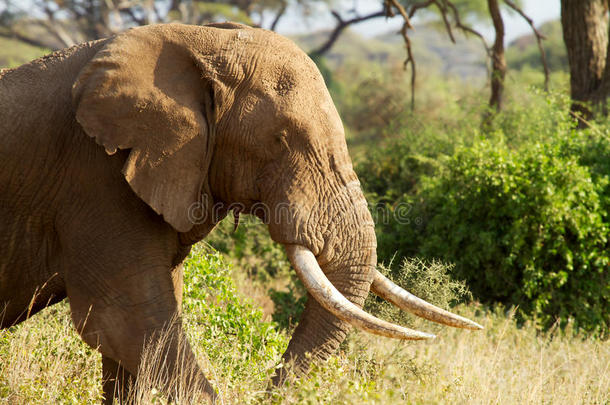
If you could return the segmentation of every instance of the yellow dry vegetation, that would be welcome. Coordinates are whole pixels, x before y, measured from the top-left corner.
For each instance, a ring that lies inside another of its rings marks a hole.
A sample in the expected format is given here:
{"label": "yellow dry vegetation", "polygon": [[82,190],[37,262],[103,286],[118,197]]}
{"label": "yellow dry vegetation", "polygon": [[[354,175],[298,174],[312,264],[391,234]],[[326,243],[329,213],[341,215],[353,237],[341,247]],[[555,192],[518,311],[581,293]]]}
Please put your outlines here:
{"label": "yellow dry vegetation", "polygon": [[[486,326],[483,332],[473,332],[449,328],[435,329],[440,336],[431,343],[412,342],[408,343],[378,338],[357,332],[351,334],[338,354],[325,363],[314,367],[308,375],[294,380],[283,388],[266,393],[266,381],[275,364],[256,364],[247,360],[249,354],[228,350],[221,357],[209,358],[203,350],[226,345],[226,337],[219,336],[217,341],[197,342],[198,326],[189,323],[188,329],[204,369],[219,391],[219,403],[230,404],[242,403],[397,404],[606,404],[610,403],[610,346],[608,342],[555,332],[541,334],[529,325],[517,326],[510,313],[486,312],[474,306],[456,308],[457,312],[471,317]],[[81,342],[71,324],[67,304],[59,304],[42,312],[21,325],[0,332],[0,404],[89,404],[100,400],[100,356]],[[157,392],[148,390],[138,393],[139,403],[167,403]],[[426,325],[415,325],[423,330]]]}

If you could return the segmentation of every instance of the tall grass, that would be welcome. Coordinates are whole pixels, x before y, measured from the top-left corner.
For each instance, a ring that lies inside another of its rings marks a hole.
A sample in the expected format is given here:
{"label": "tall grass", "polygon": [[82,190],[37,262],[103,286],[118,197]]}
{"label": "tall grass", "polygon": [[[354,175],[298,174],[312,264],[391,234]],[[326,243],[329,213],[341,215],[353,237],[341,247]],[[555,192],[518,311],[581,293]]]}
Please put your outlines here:
{"label": "tall grass", "polygon": [[[610,345],[598,341],[547,334],[539,336],[532,327],[517,328],[510,313],[491,312],[474,318],[486,327],[481,333],[446,328],[435,341],[428,343],[404,343],[357,333],[351,335],[342,353],[277,395],[278,403],[361,403],[396,404],[403,403],[432,404],[607,404],[610,400]],[[476,308],[459,308],[460,313],[474,315]]]}
{"label": "tall grass", "polygon": [[[241,294],[229,277],[230,266],[216,254],[209,256],[200,251],[189,259],[186,278],[191,287],[185,291],[185,327],[203,370],[218,392],[218,404],[263,403],[284,404],[295,403],[376,404],[411,403],[540,404],[610,404],[610,347],[609,343],[553,330],[541,335],[530,323],[518,328],[510,311],[491,310],[475,305],[455,307],[454,312],[471,317],[485,326],[485,331],[475,332],[446,328],[435,328],[422,320],[411,325],[420,329],[437,331],[438,339],[428,343],[403,342],[375,337],[359,332],[351,333],[339,352],[325,363],[314,366],[306,376],[291,379],[284,387],[268,391],[268,381],[278,364],[289,335],[263,319],[261,310]],[[101,400],[101,356],[82,342],[72,327],[67,304],[61,303],[43,311],[22,324],[0,332],[0,404],[87,404]],[[136,397],[138,403],[168,403],[149,378],[159,356],[153,346],[145,355]],[[207,287],[191,292],[197,280],[204,282]],[[204,289],[208,309],[196,303],[203,295]],[[188,385],[180,388],[188,393]]]}

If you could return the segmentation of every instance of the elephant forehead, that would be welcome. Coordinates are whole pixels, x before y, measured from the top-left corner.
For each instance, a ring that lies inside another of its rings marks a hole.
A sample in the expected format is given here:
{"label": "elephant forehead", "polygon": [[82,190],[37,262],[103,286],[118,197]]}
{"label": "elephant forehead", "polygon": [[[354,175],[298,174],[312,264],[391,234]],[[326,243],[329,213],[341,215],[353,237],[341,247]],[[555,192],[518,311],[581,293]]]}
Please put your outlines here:
{"label": "elephant forehead", "polygon": [[277,49],[266,49],[257,59],[258,68],[265,90],[282,96],[286,95],[297,88],[319,88],[324,85],[323,79],[314,63],[305,55],[290,49],[294,52],[277,52]]}
{"label": "elephant forehead", "polygon": [[283,68],[279,67],[270,78],[264,78],[263,81],[264,86],[267,91],[277,94],[279,96],[285,96],[295,88],[297,82],[294,76],[293,72],[290,72]]}

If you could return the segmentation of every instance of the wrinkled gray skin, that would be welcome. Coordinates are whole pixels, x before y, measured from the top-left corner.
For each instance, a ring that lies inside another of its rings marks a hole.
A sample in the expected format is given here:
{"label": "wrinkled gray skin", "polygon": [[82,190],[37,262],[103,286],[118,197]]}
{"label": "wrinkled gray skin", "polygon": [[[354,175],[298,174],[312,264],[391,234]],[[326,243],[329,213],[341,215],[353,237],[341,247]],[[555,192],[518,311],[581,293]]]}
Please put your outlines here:
{"label": "wrinkled gray skin", "polygon": [[[112,391],[121,389],[137,373],[144,340],[160,331],[180,308],[182,285],[182,262],[192,244],[204,238],[232,203],[242,203],[247,214],[257,202],[269,207],[263,215],[273,239],[281,244],[299,244],[311,249],[329,280],[350,300],[361,307],[368,293],[377,256],[373,224],[347,151],[342,124],[318,70],[310,59],[289,40],[267,31],[227,23],[208,26],[160,25],[134,29],[116,37],[76,46],[0,74],[0,308],[4,308],[1,327],[13,325],[49,305],[69,297],[73,320],[83,339],[103,354],[105,402],[112,403]],[[306,351],[321,359],[327,358],[345,337],[349,325],[327,312],[311,297],[283,358],[295,360],[301,369],[307,367]],[[173,327],[167,347],[170,373],[178,355],[177,342],[184,336],[180,324]],[[196,365],[194,382],[212,400],[215,394]],[[289,211],[275,209],[285,204],[298,208]],[[181,354],[192,360],[190,347]],[[213,216],[213,205],[223,207]]]}

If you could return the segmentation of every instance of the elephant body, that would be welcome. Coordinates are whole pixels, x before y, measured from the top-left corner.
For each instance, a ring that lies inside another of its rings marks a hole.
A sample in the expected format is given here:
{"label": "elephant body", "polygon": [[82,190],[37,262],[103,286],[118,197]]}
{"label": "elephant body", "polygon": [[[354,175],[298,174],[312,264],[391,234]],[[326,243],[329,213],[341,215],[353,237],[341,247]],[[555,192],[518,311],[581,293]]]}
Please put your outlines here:
{"label": "elephant body", "polygon": [[[98,41],[59,52],[3,74],[0,81],[0,191],[0,216],[2,223],[0,230],[0,303],[2,328],[14,325],[47,306],[69,297],[74,323],[84,340],[93,347],[102,347],[106,377],[115,375],[118,368],[112,358],[136,372],[144,340],[152,331],[162,329],[178,310],[182,292],[180,263],[188,252],[179,240],[177,232],[135,195],[121,172],[127,156],[125,150],[109,157],[82,129],[75,119],[72,98],[72,85],[81,70],[107,41]],[[127,307],[135,316],[127,316]]]}
{"label": "elephant body", "polygon": [[[282,70],[258,79],[256,90],[243,85],[244,77],[263,74],[248,69],[266,69],[251,55],[261,53],[260,46],[287,46],[288,41],[274,34],[238,25],[226,24],[214,27],[196,27],[172,25],[148,27],[122,34],[127,40],[111,52],[128,52],[131,46],[157,51],[148,72],[127,71],[127,75],[150,74],[154,87],[149,93],[161,90],[160,101],[146,94],[138,111],[124,115],[103,104],[106,99],[85,100],[87,91],[107,95],[126,83],[88,85],[100,75],[95,57],[104,70],[111,63],[99,57],[122,36],[79,45],[0,74],[0,216],[2,223],[0,230],[0,299],[2,327],[14,325],[48,305],[69,297],[73,321],[84,341],[103,352],[104,378],[127,374],[131,379],[137,372],[145,339],[162,330],[180,309],[182,282],[181,264],[191,244],[204,237],[227,211],[222,208],[238,201],[247,213],[253,203],[263,201],[270,206],[292,198],[285,189],[271,197],[262,196],[264,186],[282,186],[278,176],[294,174],[294,169],[277,172],[278,156],[266,156],[286,145],[286,131],[257,137],[253,130],[270,125],[264,119],[276,121],[283,106],[282,115],[295,114],[307,105],[291,105],[288,100],[297,80]],[[162,161],[172,153],[185,162],[191,153],[209,154],[213,151],[195,148],[215,148],[213,165],[208,156],[184,163],[207,173],[193,181],[195,193],[212,198],[220,214],[191,225],[181,212],[172,212],[173,184],[180,186],[180,192],[192,186],[181,184],[181,178],[186,176],[180,163]],[[295,231],[278,218],[267,218],[273,238],[284,243],[302,242],[318,252],[324,247],[320,229]],[[161,145],[161,150],[144,150],[150,145],[175,135],[171,130],[194,123],[204,126],[193,131],[195,136],[216,134],[215,143],[193,141],[172,150],[172,145]],[[176,98],[182,110],[189,104],[188,86],[203,85],[192,97],[197,108],[162,118],[170,124],[156,125],[150,115],[137,122],[139,114],[146,115],[147,103],[159,102],[160,115],[172,108],[163,97]],[[299,354],[325,346],[329,336],[344,335],[348,324],[332,318],[328,335],[293,342]],[[197,61],[189,61],[180,67],[179,55],[185,39],[201,43]],[[123,136],[125,125],[146,127],[143,139],[129,145],[136,135],[115,141],[110,135]],[[296,74],[316,75],[302,80],[320,84],[321,80],[312,63]],[[148,157],[155,154],[153,162],[132,161],[138,147]],[[200,389],[213,399],[214,393],[199,370]],[[178,337],[166,349],[177,358]],[[290,43],[284,53],[287,58],[300,51]],[[212,66],[204,73],[192,67],[203,62]],[[212,70],[216,76],[205,83],[196,82]],[[120,95],[108,102],[117,104],[134,94]],[[364,273],[362,291],[367,291],[371,276]],[[153,190],[145,190],[149,181],[163,182]],[[297,185],[295,189],[302,199],[309,190]],[[197,109],[217,109],[199,118]],[[331,352],[343,336],[338,336],[326,351]],[[126,56],[119,63],[134,63],[141,63]],[[300,236],[316,239],[317,244],[299,240]],[[252,156],[244,156],[240,148],[250,148]],[[175,170],[165,178],[157,170]],[[240,97],[239,108],[224,108],[236,104],[234,97]],[[247,43],[248,53],[238,49],[240,43]],[[180,78],[192,76],[193,82],[181,83]],[[168,187],[172,197],[163,196],[163,187]],[[213,105],[206,105],[205,97],[214,97]],[[105,392],[108,404],[112,402],[112,393]],[[105,114],[86,116],[104,108]],[[316,104],[331,100],[326,94]],[[255,111],[256,121],[245,116]],[[168,66],[160,66],[161,59],[167,59]],[[175,334],[183,336],[178,323]],[[252,184],[264,176],[265,183]],[[137,172],[144,165],[149,172]],[[138,82],[131,87],[140,92]],[[272,92],[275,100],[266,100]],[[305,322],[300,328],[312,328]],[[129,44],[130,35],[137,38]],[[257,166],[264,159],[265,167]],[[218,116],[229,115],[224,121]]]}
{"label": "elephant body", "polygon": [[[296,267],[312,264],[299,259],[302,248],[321,269],[314,278],[298,270],[310,293],[305,311],[283,358],[304,370],[309,362],[308,351],[315,358],[325,358],[337,348],[352,323],[370,328],[372,317],[359,312],[375,278],[376,248],[374,225],[349,157],[342,125],[320,73],[310,59],[290,41],[274,33],[227,22],[200,27],[175,24],[141,27],[110,38],[76,46],[0,73],[0,319],[2,328],[16,324],[44,307],[68,297],[75,327],[85,341],[102,353],[105,402],[126,398],[125,389],[137,374],[144,343],[166,330],[165,390],[171,395],[177,372],[191,373],[194,390],[213,400],[216,395],[196,363],[178,320],[182,295],[182,263],[192,244],[202,239],[232,209],[259,216],[268,225],[271,237],[296,255],[290,259]],[[405,330],[391,331],[386,324],[381,334],[405,338],[423,338],[427,336],[406,337]],[[324,301],[327,294],[338,296],[340,301]],[[284,373],[280,372],[274,382],[281,383]]]}
{"label": "elephant body", "polygon": [[[65,261],[62,254],[69,245],[74,245],[74,241],[63,239],[69,234],[74,214],[72,205],[95,181],[93,170],[104,173],[105,178],[112,173],[93,163],[97,159],[109,160],[100,153],[94,142],[83,135],[73,117],[70,83],[74,81],[82,68],[103,44],[100,42],[59,53],[33,62],[18,69],[4,71],[0,76],[0,191],[0,216],[1,220],[0,237],[2,252],[0,259],[0,302],[5,305],[1,326],[5,327],[19,322],[27,316],[32,298],[36,295],[30,314],[46,306],[46,302],[56,302],[66,297],[64,274]],[[82,162],[86,155],[88,161]]]}

